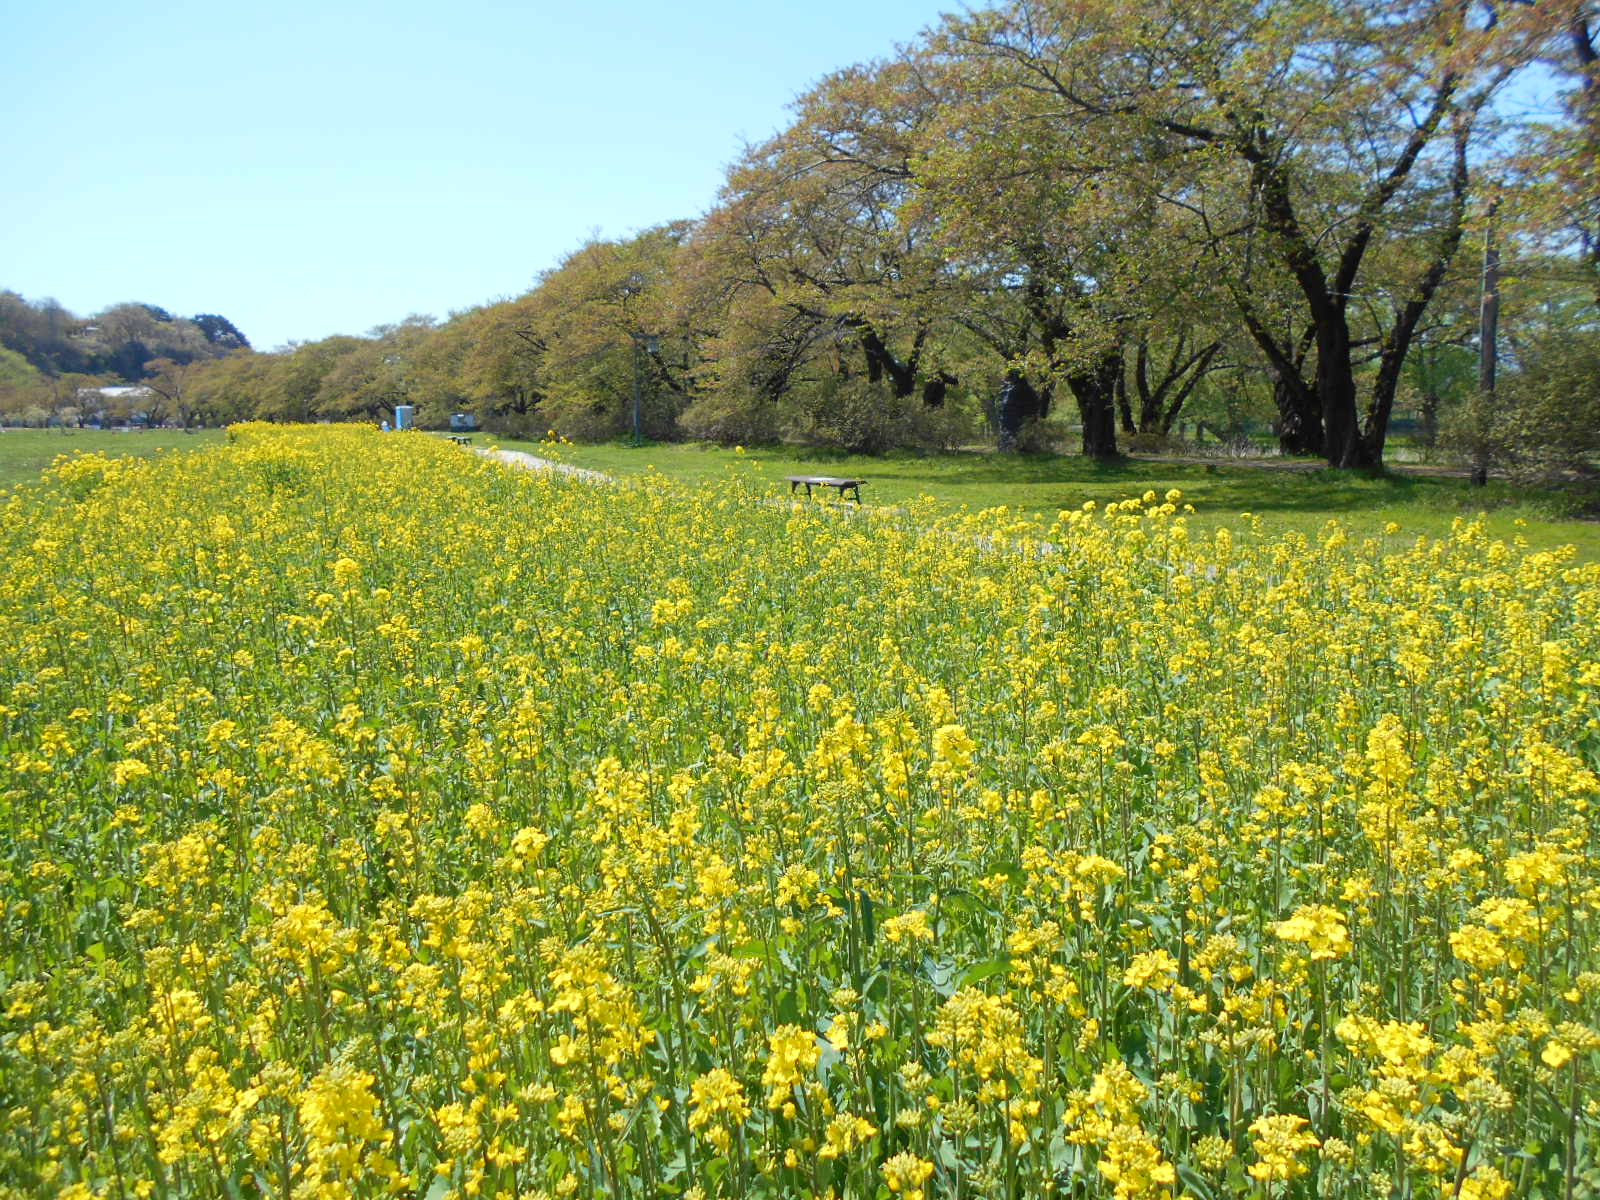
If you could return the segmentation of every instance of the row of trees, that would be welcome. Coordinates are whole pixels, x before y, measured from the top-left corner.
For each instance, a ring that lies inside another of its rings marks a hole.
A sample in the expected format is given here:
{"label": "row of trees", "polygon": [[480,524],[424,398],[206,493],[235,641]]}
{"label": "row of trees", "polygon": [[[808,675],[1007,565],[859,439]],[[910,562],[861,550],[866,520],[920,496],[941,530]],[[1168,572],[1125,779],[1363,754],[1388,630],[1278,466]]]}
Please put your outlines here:
{"label": "row of trees", "polygon": [[[1062,412],[1077,426],[1085,454],[1111,456],[1131,437],[1156,440],[1198,413],[1215,424],[1265,410],[1285,450],[1349,467],[1380,464],[1398,406],[1415,407],[1426,427],[1452,405],[1484,425],[1476,371],[1481,249],[1494,210],[1507,260],[1508,385],[1488,406],[1499,413],[1529,384],[1517,339],[1559,356],[1562,345],[1592,346],[1600,291],[1600,93],[1588,0],[1518,2],[1169,0],[1013,0],[994,9],[951,17],[890,59],[832,74],[797,101],[789,128],[742,154],[706,216],[582,246],[523,295],[433,321],[416,316],[370,334],[191,363],[176,389],[205,418],[374,419],[404,401],[433,421],[464,407],[506,429],[600,438],[625,430],[639,380],[645,434],[741,441],[796,437],[861,449],[965,440],[984,419],[1009,443]],[[1541,88],[1560,108],[1544,121],[1515,116],[1501,99],[1512,86]]]}

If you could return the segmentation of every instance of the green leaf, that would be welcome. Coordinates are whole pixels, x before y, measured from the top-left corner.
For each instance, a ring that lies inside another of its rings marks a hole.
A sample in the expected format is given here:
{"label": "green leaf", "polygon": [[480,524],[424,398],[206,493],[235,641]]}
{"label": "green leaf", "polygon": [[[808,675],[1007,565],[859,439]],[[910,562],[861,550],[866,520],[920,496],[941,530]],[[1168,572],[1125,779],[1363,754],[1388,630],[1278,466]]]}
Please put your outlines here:
{"label": "green leaf", "polygon": [[997,974],[1007,971],[1011,965],[1010,958],[1001,957],[988,960],[971,966],[960,974],[958,989],[972,986]]}

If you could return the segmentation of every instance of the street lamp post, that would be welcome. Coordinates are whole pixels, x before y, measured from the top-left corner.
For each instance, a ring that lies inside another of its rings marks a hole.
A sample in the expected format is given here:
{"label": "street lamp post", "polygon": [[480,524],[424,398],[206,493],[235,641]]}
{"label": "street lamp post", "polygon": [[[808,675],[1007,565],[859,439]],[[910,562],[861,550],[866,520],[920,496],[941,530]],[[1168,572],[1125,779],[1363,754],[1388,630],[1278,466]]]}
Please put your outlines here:
{"label": "street lamp post", "polygon": [[644,332],[631,332],[634,347],[633,398],[633,425],[632,444],[637,447],[642,442],[641,431],[642,352],[654,356],[659,355],[659,334]]}

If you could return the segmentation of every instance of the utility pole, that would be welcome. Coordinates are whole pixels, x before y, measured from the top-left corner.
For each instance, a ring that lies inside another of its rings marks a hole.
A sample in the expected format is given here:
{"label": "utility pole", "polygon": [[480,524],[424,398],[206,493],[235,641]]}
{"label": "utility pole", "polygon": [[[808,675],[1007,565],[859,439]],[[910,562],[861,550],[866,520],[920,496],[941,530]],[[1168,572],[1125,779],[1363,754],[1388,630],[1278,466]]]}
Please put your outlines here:
{"label": "utility pole", "polygon": [[633,341],[632,436],[632,445],[637,448],[641,443],[641,370],[640,357],[641,345],[639,335],[633,334]]}
{"label": "utility pole", "polygon": [[633,360],[633,385],[632,444],[636,447],[642,444],[641,423],[642,351],[654,356],[659,353],[659,334],[633,331],[630,335],[633,342],[634,351]]}
{"label": "utility pole", "polygon": [[1478,390],[1479,419],[1475,422],[1471,480],[1476,486],[1483,486],[1487,483],[1489,464],[1489,433],[1494,417],[1497,357],[1497,337],[1499,302],[1499,278],[1500,256],[1494,240],[1494,229],[1498,200],[1490,203],[1487,216],[1480,310]]}

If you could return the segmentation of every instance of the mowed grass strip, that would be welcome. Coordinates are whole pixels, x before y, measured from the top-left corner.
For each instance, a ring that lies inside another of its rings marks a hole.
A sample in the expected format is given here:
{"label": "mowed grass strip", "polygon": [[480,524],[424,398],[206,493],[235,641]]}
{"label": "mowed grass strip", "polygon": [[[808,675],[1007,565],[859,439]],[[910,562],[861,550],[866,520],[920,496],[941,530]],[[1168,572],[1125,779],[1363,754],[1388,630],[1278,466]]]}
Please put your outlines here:
{"label": "mowed grass strip", "polygon": [[1008,455],[976,450],[927,455],[895,453],[879,457],[837,454],[789,446],[738,450],[702,444],[560,444],[502,439],[498,444],[619,476],[653,472],[693,487],[735,477],[768,494],[787,495],[786,474],[825,474],[866,478],[865,503],[903,506],[930,499],[935,511],[981,510],[1004,506],[1049,524],[1060,511],[1077,509],[1089,500],[1102,505],[1177,487],[1196,511],[1190,523],[1197,533],[1222,527],[1241,528],[1241,514],[1252,514],[1269,535],[1295,531],[1315,536],[1329,520],[1341,521],[1355,538],[1382,535],[1393,524],[1403,544],[1417,536],[1446,537],[1457,518],[1483,515],[1489,536],[1547,549],[1573,543],[1584,560],[1600,559],[1600,522],[1562,517],[1564,498],[1495,480],[1481,489],[1460,478],[1399,472],[1382,475],[1280,465],[1236,463],[1197,464],[1140,458],[1107,463],[1061,454]]}
{"label": "mowed grass strip", "polygon": [[221,442],[225,433],[219,429],[186,431],[172,429],[119,431],[84,429],[25,429],[9,428],[0,433],[0,488],[35,480],[59,455],[81,453],[145,456],[165,451],[193,449]]}

